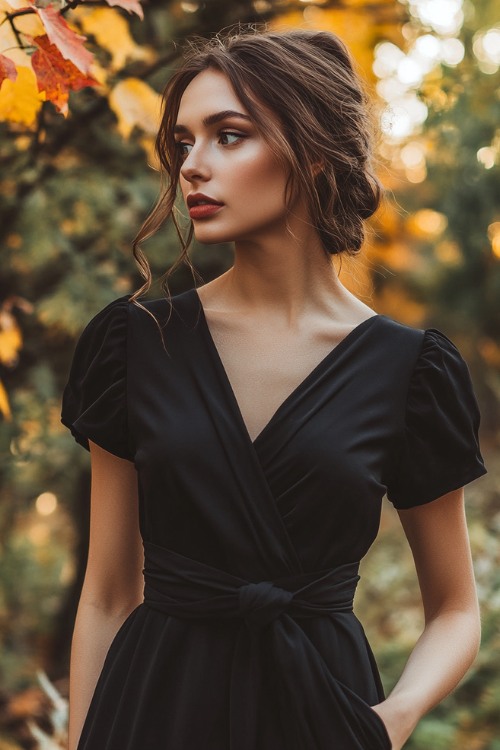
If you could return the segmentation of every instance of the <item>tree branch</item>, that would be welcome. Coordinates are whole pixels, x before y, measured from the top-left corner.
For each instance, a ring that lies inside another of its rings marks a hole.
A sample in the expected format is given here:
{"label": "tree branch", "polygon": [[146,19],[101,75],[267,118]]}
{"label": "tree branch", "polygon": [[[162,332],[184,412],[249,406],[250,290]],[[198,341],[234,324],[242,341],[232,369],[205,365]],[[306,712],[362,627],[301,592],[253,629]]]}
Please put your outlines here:
{"label": "tree branch", "polygon": [[16,27],[12,16],[8,15],[7,17],[12,30],[15,36],[19,46],[22,49],[24,49],[24,46],[20,36],[20,33]]}

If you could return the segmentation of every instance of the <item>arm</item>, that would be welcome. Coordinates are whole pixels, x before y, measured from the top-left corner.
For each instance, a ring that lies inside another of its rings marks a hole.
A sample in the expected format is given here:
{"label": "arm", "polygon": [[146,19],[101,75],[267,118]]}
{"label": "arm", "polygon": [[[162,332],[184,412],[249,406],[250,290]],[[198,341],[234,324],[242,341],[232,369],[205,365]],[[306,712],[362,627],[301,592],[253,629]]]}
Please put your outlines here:
{"label": "arm", "polygon": [[68,750],[76,750],[83,725],[103,662],[112,640],[128,615],[143,600],[143,581],[142,570],[144,562],[141,536],[139,531],[138,510],[137,474],[134,465],[129,461],[117,457],[89,440],[91,452],[91,494],[89,551],[87,565],[76,617],[71,648],[69,698],[69,729]]}
{"label": "arm", "polygon": [[395,750],[400,750],[421,718],[453,690],[475,659],[480,644],[480,620],[464,508],[463,488],[451,492],[428,504],[398,512],[413,554],[424,606],[425,627],[396,685],[386,700],[374,707],[386,725]]}

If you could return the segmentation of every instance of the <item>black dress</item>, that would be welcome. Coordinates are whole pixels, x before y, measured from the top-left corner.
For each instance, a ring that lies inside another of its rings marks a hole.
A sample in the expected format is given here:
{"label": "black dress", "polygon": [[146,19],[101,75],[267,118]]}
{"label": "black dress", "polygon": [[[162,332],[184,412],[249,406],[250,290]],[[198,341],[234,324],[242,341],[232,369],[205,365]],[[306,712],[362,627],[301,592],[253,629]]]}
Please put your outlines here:
{"label": "black dress", "polygon": [[77,750],[388,750],[390,743],[383,722],[370,707],[384,698],[378,672],[362,626],[351,610],[359,563],[377,535],[384,494],[400,509],[427,503],[485,473],[477,438],[479,414],[467,366],[453,343],[437,329],[418,330],[378,314],[357,325],[309,374],[284,401],[255,440],[251,440],[206,321],[197,291],[193,289],[173,297],[173,313],[164,299],[142,302],[165,326],[166,353],[151,315],[128,302],[129,294],[113,300],[88,323],[77,344],[62,403],[61,421],[87,450],[88,438],[117,456],[135,462],[140,498],[139,522],[145,550],[144,600],[126,619],[108,649]]}

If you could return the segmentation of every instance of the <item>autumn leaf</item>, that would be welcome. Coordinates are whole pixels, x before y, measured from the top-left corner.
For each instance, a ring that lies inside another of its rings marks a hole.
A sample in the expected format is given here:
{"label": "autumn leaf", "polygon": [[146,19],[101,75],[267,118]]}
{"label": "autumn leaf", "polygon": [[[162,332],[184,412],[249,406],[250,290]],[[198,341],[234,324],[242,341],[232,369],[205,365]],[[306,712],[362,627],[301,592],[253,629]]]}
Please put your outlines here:
{"label": "autumn leaf", "polygon": [[13,81],[15,81],[17,77],[17,73],[16,68],[14,62],[4,55],[0,54],[0,88],[2,83],[6,79]]}
{"label": "autumn leaf", "polygon": [[130,77],[117,84],[111,92],[109,99],[110,105],[118,118],[118,129],[123,138],[128,138],[134,127],[137,126],[148,134],[155,134],[159,125],[161,96],[142,80]]}
{"label": "autumn leaf", "polygon": [[126,10],[130,13],[134,12],[142,19],[144,18],[143,9],[141,5],[139,0],[105,0],[111,6],[117,6],[122,8]]}
{"label": "autumn leaf", "polygon": [[[121,14],[109,7],[87,8],[80,6],[79,11],[79,22],[84,33],[91,35],[99,46],[109,52],[112,61],[109,67],[111,71],[119,71],[129,60],[137,60],[152,62],[155,58],[155,52],[153,48],[137,44],[131,35],[128,20]],[[95,76],[96,70],[92,69]]]}
{"label": "autumn leaf", "polygon": [[37,48],[32,57],[32,65],[37,78],[39,90],[45,91],[47,100],[52,101],[64,117],[68,115],[68,99],[70,89],[75,91],[87,86],[94,86],[99,84],[94,78],[82,75],[77,67],[70,61],[63,58],[59,49],[55,45],[51,44],[47,35],[32,37],[31,41]]}
{"label": "autumn leaf", "polygon": [[35,124],[37,115],[42,103],[46,97],[45,93],[39,91],[35,74],[30,67],[18,66],[17,70],[18,74],[15,81],[8,79],[4,80],[0,90],[0,120],[7,120],[31,127]]}
{"label": "autumn leaf", "polygon": [[46,30],[50,42],[58,48],[63,58],[70,61],[84,74],[88,74],[95,56],[84,47],[83,42],[87,40],[87,37],[76,33],[67,23],[54,6],[50,5],[45,8],[39,8],[34,6]]}
{"label": "autumn leaf", "polygon": [[0,414],[2,414],[6,421],[12,422],[12,413],[10,407],[8,396],[4,386],[0,379]]}
{"label": "autumn leaf", "polygon": [[10,367],[14,367],[18,361],[18,354],[22,345],[22,337],[20,329],[15,318],[10,311],[3,309],[0,312],[0,364]]}
{"label": "autumn leaf", "polygon": [[[7,14],[12,12],[10,6],[7,5],[6,0],[0,0],[0,52],[15,64],[16,68],[21,67],[31,68],[31,57],[26,50],[22,49],[18,46],[18,39],[7,19]],[[30,34],[34,36],[45,33],[43,25],[35,12],[20,16],[15,19],[15,26],[18,32],[22,35],[26,33]]]}

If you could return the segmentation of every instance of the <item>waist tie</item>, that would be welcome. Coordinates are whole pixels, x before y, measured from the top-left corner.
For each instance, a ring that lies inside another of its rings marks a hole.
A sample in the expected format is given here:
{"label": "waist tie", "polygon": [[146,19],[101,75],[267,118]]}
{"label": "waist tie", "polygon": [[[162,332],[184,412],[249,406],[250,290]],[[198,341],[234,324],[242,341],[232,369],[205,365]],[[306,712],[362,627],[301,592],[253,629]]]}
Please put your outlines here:
{"label": "waist tie", "polygon": [[258,725],[259,690],[263,668],[270,668],[278,683],[277,697],[288,747],[315,750],[387,750],[390,746],[383,724],[363,700],[334,678],[320,654],[295,619],[352,612],[353,599],[358,579],[359,562],[342,565],[331,570],[276,578],[271,581],[251,582],[144,540],[145,561],[144,574],[144,603],[155,610],[182,619],[222,618],[239,620],[247,625],[238,632],[232,663],[230,710],[230,750],[259,750]]}

